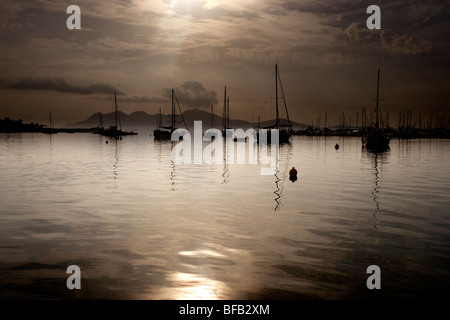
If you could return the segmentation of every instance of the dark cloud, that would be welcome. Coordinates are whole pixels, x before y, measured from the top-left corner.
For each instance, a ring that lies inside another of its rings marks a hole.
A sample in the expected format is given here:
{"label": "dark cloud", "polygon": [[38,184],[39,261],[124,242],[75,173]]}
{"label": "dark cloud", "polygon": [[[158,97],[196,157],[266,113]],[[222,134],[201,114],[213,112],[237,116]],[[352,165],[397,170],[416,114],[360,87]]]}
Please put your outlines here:
{"label": "dark cloud", "polygon": [[323,24],[334,26],[342,26],[354,22],[365,22],[368,16],[366,12],[367,7],[374,4],[379,6],[381,10],[382,22],[382,28],[396,28],[401,29],[422,26],[426,24],[430,25],[437,24],[444,21],[448,21],[450,17],[450,6],[446,1],[438,0],[424,0],[420,1],[402,0],[379,0],[375,2],[368,0],[311,0],[297,1],[287,0],[276,4],[276,8],[284,13],[295,11],[314,14],[321,18],[325,18]]}
{"label": "dark cloud", "polygon": [[[21,90],[36,90],[55,91],[67,93],[84,94],[86,95],[91,94],[109,94],[114,93],[115,89],[113,85],[102,83],[96,83],[85,86],[79,86],[68,84],[64,78],[24,78],[15,82],[10,82],[2,81],[2,88]],[[117,94],[123,94],[123,93],[117,90]]]}
{"label": "dark cloud", "polygon": [[125,102],[138,103],[165,103],[169,100],[156,97],[152,97],[136,96],[131,96],[129,97],[125,97],[121,98],[121,101]]}
{"label": "dark cloud", "polygon": [[399,35],[389,31],[390,30],[383,30],[380,35],[381,42],[384,49],[388,52],[392,54],[398,54],[413,55],[417,54],[426,53],[430,51],[433,47],[431,42],[416,36],[403,35]]}
{"label": "dark cloud", "polygon": [[406,12],[405,16],[407,21],[415,23],[415,25],[419,25],[424,24],[431,22],[447,21],[450,17],[450,6],[446,1],[434,0],[430,0],[426,1],[421,1],[409,6]]}
{"label": "dark cloud", "polygon": [[398,34],[386,29],[376,31],[365,28],[360,28],[358,23],[354,23],[345,29],[344,34],[348,43],[353,46],[368,49],[380,49],[389,54],[402,55],[412,55],[430,52],[433,47],[432,42],[413,35]]}
{"label": "dark cloud", "polygon": [[287,11],[295,11],[315,13],[322,14],[331,14],[342,13],[346,11],[353,10],[359,8],[364,7],[364,3],[359,0],[335,0],[331,1],[327,0],[311,0],[302,2],[296,1],[286,1],[281,3],[280,7]]}
{"label": "dark cloud", "polygon": [[[194,81],[188,81],[183,84],[179,87],[175,88],[175,93],[179,102],[190,107],[208,107],[212,104],[218,103],[217,94],[214,90],[207,90],[200,82]],[[165,96],[170,96],[172,88],[166,88],[162,89]]]}

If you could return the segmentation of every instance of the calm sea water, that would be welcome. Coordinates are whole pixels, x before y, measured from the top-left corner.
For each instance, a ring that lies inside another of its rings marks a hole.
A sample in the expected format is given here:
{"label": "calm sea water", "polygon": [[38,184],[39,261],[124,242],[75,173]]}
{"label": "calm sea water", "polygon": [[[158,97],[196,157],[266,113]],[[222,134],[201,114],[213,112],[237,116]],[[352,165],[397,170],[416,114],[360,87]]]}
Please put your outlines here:
{"label": "calm sea water", "polygon": [[[393,140],[389,151],[379,155],[362,150],[360,138],[318,137],[293,137],[291,144],[280,146],[279,172],[275,175],[261,175],[259,164],[182,165],[171,162],[171,142],[155,142],[146,132],[117,141],[90,134],[65,134],[49,135],[25,133],[21,134],[0,134],[0,298],[63,299],[333,299],[425,298],[448,296],[450,281],[450,140]],[[66,268],[77,264],[81,270],[81,290],[68,290]],[[381,290],[368,290],[366,268],[377,264],[381,270]],[[290,182],[288,172],[293,165],[298,171],[298,181]]]}

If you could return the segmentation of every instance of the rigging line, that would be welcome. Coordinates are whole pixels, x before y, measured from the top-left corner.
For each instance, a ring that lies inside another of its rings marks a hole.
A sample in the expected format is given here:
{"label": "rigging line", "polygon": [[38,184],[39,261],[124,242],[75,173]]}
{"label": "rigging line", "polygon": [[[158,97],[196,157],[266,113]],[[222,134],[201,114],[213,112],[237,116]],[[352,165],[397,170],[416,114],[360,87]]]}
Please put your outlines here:
{"label": "rigging line", "polygon": [[[163,114],[163,112],[166,113],[168,108],[168,104],[170,103],[170,99],[166,101],[166,104],[163,108],[159,108],[160,123],[159,126],[162,126],[163,125],[162,121],[163,123],[163,117],[164,119],[165,117],[165,121],[164,122],[168,122],[167,121],[166,117],[165,116],[166,114]],[[164,117],[163,116],[164,115]]]}
{"label": "rigging line", "polygon": [[264,100],[264,104],[263,106],[261,118],[264,119],[264,113],[266,108],[267,102],[268,101],[272,99],[269,99],[269,98],[272,92],[274,85],[274,81],[273,77],[270,77],[270,81],[268,87],[270,89],[266,90],[266,96]]}
{"label": "rigging line", "polygon": [[175,97],[176,103],[177,101],[178,108],[184,124],[186,129],[187,129],[187,127],[183,114],[181,110],[181,107],[180,106],[176,95],[174,95]]}
{"label": "rigging line", "polygon": [[281,93],[282,91],[283,100],[286,112],[286,114],[288,122],[288,126],[291,127],[291,125],[286,101],[283,88],[280,74],[279,69],[278,70],[278,78],[280,83]]}
{"label": "rigging line", "polygon": [[165,112],[166,112],[168,108],[168,104],[170,103],[170,99],[166,101],[166,104],[162,110]]}
{"label": "rigging line", "polygon": [[121,124],[121,120],[119,110],[118,103],[116,99],[117,110],[117,114],[118,122],[119,127],[118,127],[121,131],[122,127]]}

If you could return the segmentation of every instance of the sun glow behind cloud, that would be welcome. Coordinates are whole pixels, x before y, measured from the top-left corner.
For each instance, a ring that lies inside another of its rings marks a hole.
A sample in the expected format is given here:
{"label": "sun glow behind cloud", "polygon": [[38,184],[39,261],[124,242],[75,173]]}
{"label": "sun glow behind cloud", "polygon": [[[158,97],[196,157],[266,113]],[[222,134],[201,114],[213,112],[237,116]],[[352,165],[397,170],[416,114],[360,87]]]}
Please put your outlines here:
{"label": "sun glow behind cloud", "polygon": [[[166,98],[161,96],[162,88],[173,88],[190,81],[202,83],[208,91],[220,92],[225,84],[245,90],[233,90],[233,108],[235,117],[252,118],[252,108],[260,107],[261,102],[256,98],[264,95],[265,84],[276,60],[282,70],[290,105],[303,106],[292,112],[294,118],[304,119],[306,110],[311,110],[309,117],[318,112],[313,108],[355,108],[371,93],[360,90],[371,84],[364,84],[366,74],[382,54],[387,78],[390,71],[397,80],[387,79],[391,83],[400,83],[403,93],[395,92],[399,104],[428,105],[431,99],[444,110],[446,79],[442,65],[448,45],[444,37],[446,10],[432,1],[424,0],[424,4],[417,5],[400,1],[395,6],[386,0],[380,0],[379,5],[384,9],[382,33],[365,30],[366,6],[358,0],[339,0],[331,2],[324,0],[228,0],[115,0],[108,2],[76,1],[82,10],[82,32],[70,32],[65,29],[66,6],[55,0],[5,0],[2,4],[0,28],[2,43],[0,65],[4,77],[13,81],[32,78],[64,78],[70,85],[79,86],[100,82],[110,84],[130,96]],[[10,94],[6,99],[11,105],[11,110],[26,109],[22,96],[34,92],[22,91],[20,95]],[[149,106],[125,104],[125,112],[143,109],[149,112],[156,112],[160,106],[155,103]],[[89,116],[92,110],[103,111],[97,99],[85,107],[81,117]],[[417,68],[406,67],[398,61],[428,68],[426,73],[418,74]],[[343,92],[340,102],[321,93],[324,92]],[[413,86],[423,88],[423,92],[416,90],[418,97],[413,98],[406,88]],[[432,89],[423,84],[433,79],[441,82]],[[30,110],[29,121],[36,121],[35,114]],[[80,117],[79,111],[73,111],[74,116]],[[354,91],[361,92],[361,96],[355,96]],[[72,94],[67,100],[75,99]],[[140,99],[144,101],[159,99]]]}
{"label": "sun glow behind cloud", "polygon": [[216,7],[222,4],[222,1],[212,0],[208,0],[204,1],[205,3],[203,7],[207,9],[211,9]]}

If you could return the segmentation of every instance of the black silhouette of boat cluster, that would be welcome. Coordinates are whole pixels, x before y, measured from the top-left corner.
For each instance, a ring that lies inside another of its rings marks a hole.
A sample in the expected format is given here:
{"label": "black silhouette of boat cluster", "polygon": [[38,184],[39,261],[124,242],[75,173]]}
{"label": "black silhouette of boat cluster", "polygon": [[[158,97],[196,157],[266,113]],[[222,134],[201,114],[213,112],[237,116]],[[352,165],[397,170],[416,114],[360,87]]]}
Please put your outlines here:
{"label": "black silhouette of boat cluster", "polygon": [[[277,129],[279,133],[279,143],[289,143],[293,133],[292,126],[290,121],[286,102],[279,74],[278,66],[275,64],[275,91],[276,111],[276,120],[275,124],[264,128],[267,129],[267,142],[271,143],[271,130]],[[153,131],[154,138],[160,140],[170,140],[173,132],[179,127],[176,126],[177,120],[175,101],[178,106],[178,109],[183,120],[185,127],[187,128],[181,109],[173,89],[172,90],[172,99],[171,122],[170,126],[163,126],[161,118],[161,111],[158,123],[158,128]],[[230,129],[230,99],[227,93],[227,88],[225,85],[224,95],[222,133],[225,138],[228,130],[226,129]],[[279,106],[278,85],[280,85],[283,100],[287,118],[287,124],[283,124],[280,119],[279,110]],[[256,141],[259,141],[259,128],[255,128],[257,133],[256,136]],[[234,141],[241,141],[239,140],[247,141],[246,137],[242,138],[234,138]]]}

